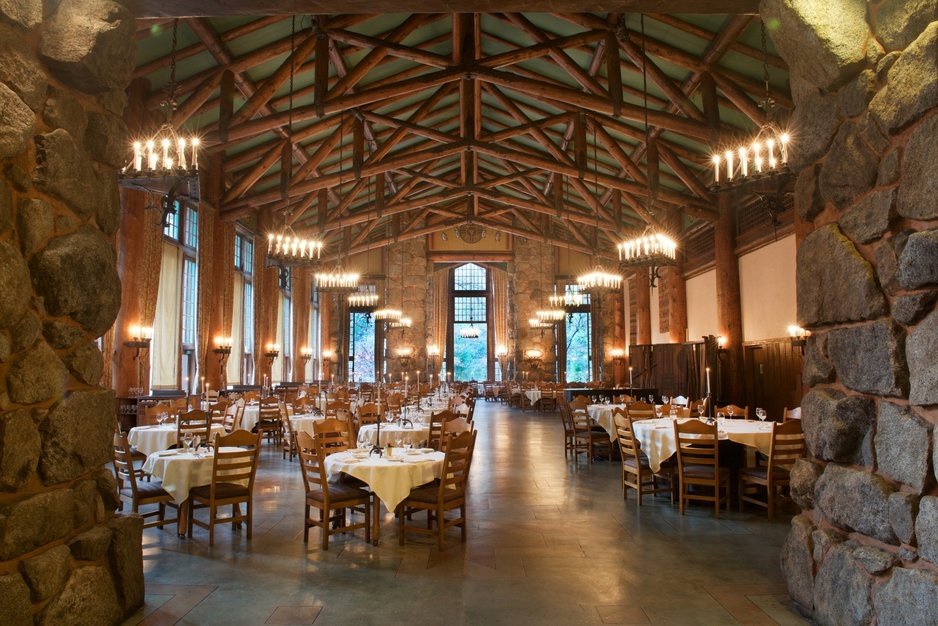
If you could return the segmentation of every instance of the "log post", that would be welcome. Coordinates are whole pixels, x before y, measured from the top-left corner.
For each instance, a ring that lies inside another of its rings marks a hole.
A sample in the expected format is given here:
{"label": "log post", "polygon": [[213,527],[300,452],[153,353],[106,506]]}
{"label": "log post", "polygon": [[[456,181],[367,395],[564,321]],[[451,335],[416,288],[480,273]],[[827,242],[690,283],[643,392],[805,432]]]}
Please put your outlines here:
{"label": "log post", "polygon": [[735,239],[734,212],[730,204],[728,195],[722,194],[719,198],[720,217],[715,224],[714,235],[717,307],[718,326],[720,333],[725,339],[725,357],[722,361],[720,376],[721,382],[719,399],[725,402],[742,403],[745,397],[742,339],[741,306],[739,267],[735,251]]}

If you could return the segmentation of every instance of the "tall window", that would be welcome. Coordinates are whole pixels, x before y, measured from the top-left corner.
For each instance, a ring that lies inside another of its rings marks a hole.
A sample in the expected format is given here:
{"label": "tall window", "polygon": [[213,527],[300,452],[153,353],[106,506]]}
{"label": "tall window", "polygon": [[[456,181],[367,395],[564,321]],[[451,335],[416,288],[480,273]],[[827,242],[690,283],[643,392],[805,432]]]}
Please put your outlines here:
{"label": "tall window", "polygon": [[[583,303],[567,315],[563,328],[564,336],[561,344],[564,349],[563,359],[566,382],[589,382],[592,378],[592,317],[588,293],[582,292]],[[577,293],[578,285],[566,285],[566,293]]]}
{"label": "tall window", "polygon": [[235,244],[235,255],[234,262],[236,271],[240,279],[241,287],[240,299],[242,304],[240,321],[241,349],[241,381],[246,382],[253,380],[254,370],[254,320],[253,273],[254,243],[252,238],[245,234],[237,234]]}
{"label": "tall window", "polygon": [[290,268],[280,269],[280,285],[282,296],[281,316],[282,332],[281,362],[282,366],[282,380],[287,381],[293,381],[292,368],[292,345],[293,341],[292,324],[292,274]]}
{"label": "tall window", "polygon": [[349,367],[348,380],[358,382],[375,382],[376,370],[376,327],[372,315],[368,312],[350,310],[349,315],[349,344],[348,348],[349,360]]}
{"label": "tall window", "polygon": [[[457,267],[453,271],[453,329],[452,370],[454,380],[485,380],[489,378],[488,339],[489,334],[488,313],[489,305],[488,270],[472,263]],[[469,330],[478,331],[478,337],[463,337]]]}
{"label": "tall window", "polygon": [[[197,340],[198,267],[197,263],[198,245],[198,210],[176,202],[175,211],[168,214],[164,231],[164,241],[177,247],[181,254],[173,255],[180,266],[164,268],[167,273],[178,272],[179,282],[175,288],[179,289],[178,307],[179,345],[171,348],[176,354],[179,374],[178,383],[185,392],[191,393],[197,391],[197,365],[195,355]],[[163,321],[163,328],[168,328],[169,318]]]}

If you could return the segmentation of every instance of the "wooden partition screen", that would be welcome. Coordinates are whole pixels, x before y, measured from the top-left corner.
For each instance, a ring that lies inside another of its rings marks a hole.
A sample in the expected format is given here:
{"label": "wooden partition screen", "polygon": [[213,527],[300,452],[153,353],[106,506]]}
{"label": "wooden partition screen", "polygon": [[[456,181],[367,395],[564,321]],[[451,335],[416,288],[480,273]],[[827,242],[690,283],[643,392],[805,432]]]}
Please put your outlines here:
{"label": "wooden partition screen", "polygon": [[700,390],[699,375],[701,354],[705,345],[701,342],[690,343],[630,345],[630,363],[633,368],[633,387],[657,388],[659,395],[676,396],[681,395],[691,398],[699,398]]}
{"label": "wooden partition screen", "polygon": [[750,414],[754,414],[756,407],[766,408],[769,420],[781,420],[783,410],[800,406],[803,394],[802,385],[802,355],[801,348],[792,346],[791,341],[787,338],[775,340],[744,343],[744,357],[746,396],[746,402],[750,409]]}

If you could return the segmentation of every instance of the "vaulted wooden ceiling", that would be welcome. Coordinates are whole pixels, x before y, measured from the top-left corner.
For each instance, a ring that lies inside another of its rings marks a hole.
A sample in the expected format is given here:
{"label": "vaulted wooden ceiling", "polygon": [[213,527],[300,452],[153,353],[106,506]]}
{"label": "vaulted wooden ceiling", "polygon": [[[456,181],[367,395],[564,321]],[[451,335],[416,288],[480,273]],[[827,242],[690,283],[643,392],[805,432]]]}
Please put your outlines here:
{"label": "vaulted wooden ceiling", "polygon": [[[469,219],[505,233],[535,238],[585,252],[606,251],[625,233],[652,223],[678,230],[693,220],[716,218],[715,200],[708,190],[712,148],[762,124],[765,83],[759,17],[749,14],[646,15],[644,39],[638,13],[419,13],[192,17],[179,20],[176,79],[178,108],[173,122],[199,132],[206,150],[222,158],[226,191],[217,203],[223,218],[239,219],[270,211],[273,225],[290,224],[299,235],[323,236],[334,250],[357,252],[452,227]],[[158,110],[169,78],[172,19],[139,19],[137,77],[150,80],[143,99],[149,109]],[[791,108],[786,69],[767,40],[770,94],[780,109]]]}

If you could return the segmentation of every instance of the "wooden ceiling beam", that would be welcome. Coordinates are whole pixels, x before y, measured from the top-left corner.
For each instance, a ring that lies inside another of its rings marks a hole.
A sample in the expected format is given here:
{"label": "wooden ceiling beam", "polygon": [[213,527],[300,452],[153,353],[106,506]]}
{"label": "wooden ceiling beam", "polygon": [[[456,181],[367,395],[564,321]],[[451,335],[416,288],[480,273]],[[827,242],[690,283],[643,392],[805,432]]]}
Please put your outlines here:
{"label": "wooden ceiling beam", "polygon": [[407,60],[427,66],[443,69],[453,66],[451,59],[443,55],[425,51],[411,46],[406,46],[390,40],[356,33],[343,29],[327,29],[326,31],[332,39],[348,44],[356,45],[364,49],[384,48],[388,55]]}

